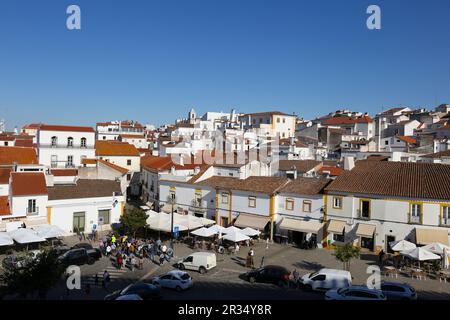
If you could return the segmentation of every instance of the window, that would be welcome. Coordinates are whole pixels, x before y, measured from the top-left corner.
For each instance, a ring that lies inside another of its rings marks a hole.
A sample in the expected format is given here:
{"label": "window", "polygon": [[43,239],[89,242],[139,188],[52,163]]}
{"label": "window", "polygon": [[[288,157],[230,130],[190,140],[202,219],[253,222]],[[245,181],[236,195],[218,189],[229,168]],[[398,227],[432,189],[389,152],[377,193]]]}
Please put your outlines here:
{"label": "window", "polygon": [[450,225],[450,204],[449,206],[445,205],[447,206],[442,206],[442,219],[441,224],[446,225]]}
{"label": "window", "polygon": [[131,179],[131,175],[129,172],[127,175],[127,181],[130,181]]}
{"label": "window", "polygon": [[36,203],[36,199],[29,199],[28,201],[27,214],[36,214],[38,213]]}
{"label": "window", "polygon": [[51,139],[51,145],[52,147],[56,147],[57,145],[57,137],[55,136],[54,135]]}
{"label": "window", "polygon": [[389,145],[389,141],[387,140],[385,140],[385,145]]}
{"label": "window", "polygon": [[57,167],[57,161],[58,163],[57,159],[57,155],[51,155],[51,167],[53,168]]}
{"label": "window", "polygon": [[127,160],[127,165],[130,166],[131,166],[132,160],[130,159]]}
{"label": "window", "polygon": [[107,210],[99,210],[98,213],[98,225],[102,225],[109,224],[110,222],[110,209],[105,209]]}
{"label": "window", "polygon": [[342,209],[342,197],[333,197],[333,208],[338,209]]}
{"label": "window", "polygon": [[318,275],[313,278],[310,280],[317,281],[325,281],[326,279],[326,275]]}
{"label": "window", "polygon": [[294,211],[294,199],[290,198],[287,198],[286,201],[285,206],[286,210],[292,211],[293,209]]}
{"label": "window", "polygon": [[73,138],[72,137],[68,137],[67,142],[67,147],[73,147]]}
{"label": "window", "polygon": [[106,136],[103,136],[103,140],[106,140]]}
{"label": "window", "polygon": [[233,177],[234,176],[232,172],[231,173],[230,171],[229,176]]}
{"label": "window", "polygon": [[364,200],[360,199],[360,218],[369,219],[370,219],[371,209],[371,205],[370,200]]}
{"label": "window", "polygon": [[341,234],[333,233],[333,240],[337,242],[345,242],[345,239],[343,234]]}
{"label": "window", "polygon": [[422,209],[422,204],[418,203],[411,203],[410,206],[410,222],[413,223],[421,223]]}
{"label": "window", "polygon": [[287,122],[286,121],[286,118],[283,118],[283,123]]}
{"label": "window", "polygon": [[280,123],[280,119],[281,118],[277,117],[277,123]]}
{"label": "window", "polygon": [[285,138],[285,132],[283,132],[282,135],[283,138]]}
{"label": "window", "polygon": [[256,207],[256,197],[252,196],[249,196],[248,199],[248,206],[254,208]]}
{"label": "window", "polygon": [[312,202],[308,200],[304,200],[303,203],[302,208],[303,212],[311,212],[312,208]]}
{"label": "window", "polygon": [[8,142],[6,140],[4,143],[5,146],[8,146]]}
{"label": "window", "polygon": [[222,204],[228,204],[229,202],[229,194],[224,192],[221,195],[221,200]]}
{"label": "window", "polygon": [[81,143],[80,144],[82,148],[86,148],[87,144],[86,142],[87,142],[86,138],[82,137],[84,138],[81,138]]}
{"label": "window", "polygon": [[68,155],[67,160],[67,167],[71,167],[75,166],[73,164],[73,157],[72,155]]}

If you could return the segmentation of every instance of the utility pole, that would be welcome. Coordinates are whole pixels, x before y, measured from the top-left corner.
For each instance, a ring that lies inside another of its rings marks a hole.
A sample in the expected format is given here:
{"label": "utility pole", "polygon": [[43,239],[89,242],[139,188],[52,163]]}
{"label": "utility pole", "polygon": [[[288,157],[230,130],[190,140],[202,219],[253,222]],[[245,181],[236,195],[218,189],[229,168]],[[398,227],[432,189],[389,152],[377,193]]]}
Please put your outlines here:
{"label": "utility pole", "polygon": [[174,246],[173,242],[174,234],[174,212],[175,198],[175,194],[173,193],[172,192],[170,196],[171,206],[171,248],[174,253]]}

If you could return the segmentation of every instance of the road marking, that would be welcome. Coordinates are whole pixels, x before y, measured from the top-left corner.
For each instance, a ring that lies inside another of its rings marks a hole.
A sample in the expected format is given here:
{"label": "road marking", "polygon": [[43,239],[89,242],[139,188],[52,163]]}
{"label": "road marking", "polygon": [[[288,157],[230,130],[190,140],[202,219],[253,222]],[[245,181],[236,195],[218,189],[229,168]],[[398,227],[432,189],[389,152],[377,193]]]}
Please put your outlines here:
{"label": "road marking", "polygon": [[158,268],[156,265],[153,270],[151,270],[146,274],[140,278],[140,281],[142,281],[149,277],[150,276],[157,270],[158,270]]}

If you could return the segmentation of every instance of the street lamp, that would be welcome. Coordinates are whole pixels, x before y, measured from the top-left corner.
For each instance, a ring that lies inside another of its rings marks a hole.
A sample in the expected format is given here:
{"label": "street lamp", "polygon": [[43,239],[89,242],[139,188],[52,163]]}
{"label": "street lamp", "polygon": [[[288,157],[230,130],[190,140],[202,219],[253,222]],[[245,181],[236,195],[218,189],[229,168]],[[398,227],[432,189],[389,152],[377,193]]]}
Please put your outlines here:
{"label": "street lamp", "polygon": [[174,250],[173,240],[174,236],[174,206],[176,202],[175,193],[171,193],[170,196],[169,200],[171,204],[171,248],[173,252]]}

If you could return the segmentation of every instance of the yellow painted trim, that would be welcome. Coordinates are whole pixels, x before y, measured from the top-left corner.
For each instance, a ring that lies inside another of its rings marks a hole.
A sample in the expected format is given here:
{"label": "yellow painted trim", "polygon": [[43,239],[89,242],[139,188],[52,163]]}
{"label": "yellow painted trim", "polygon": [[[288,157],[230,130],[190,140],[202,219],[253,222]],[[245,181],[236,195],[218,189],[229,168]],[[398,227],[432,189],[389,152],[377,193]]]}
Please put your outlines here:
{"label": "yellow painted trim", "polygon": [[[255,196],[248,196],[248,207],[252,208],[256,208],[256,198]],[[253,206],[250,205],[250,198],[254,199],[254,203],[255,205]]]}
{"label": "yellow painted trim", "polygon": [[[227,192],[221,192],[221,203],[224,204],[229,204],[229,202],[230,194]],[[225,201],[224,202],[224,197],[227,200]]]}
{"label": "yellow painted trim", "polygon": [[372,203],[371,199],[365,198],[359,198],[359,205],[360,215],[362,218],[362,202],[364,201],[368,201],[369,203],[369,217],[367,218],[363,218],[366,219],[371,219],[372,207]]}
{"label": "yellow painted trim", "polygon": [[50,224],[51,224],[51,215],[52,207],[47,207],[47,223]]}
{"label": "yellow painted trim", "polygon": [[[311,213],[312,211],[312,201],[308,200],[303,200],[302,205],[302,211],[307,213]],[[310,205],[310,210],[308,211],[305,210],[305,203],[309,203]]]}
{"label": "yellow painted trim", "polygon": [[125,210],[125,203],[123,200],[121,203],[121,211],[120,215],[122,216],[124,214]]}
{"label": "yellow painted trim", "polygon": [[[343,198],[345,197],[341,196],[333,196],[332,199],[332,205],[333,209],[342,210],[343,210]],[[335,204],[335,199],[338,198],[339,198],[341,203],[341,207],[336,207]]]}
{"label": "yellow painted trim", "polygon": [[275,120],[275,115],[272,115],[272,125],[271,126],[272,130],[275,130],[276,126],[275,128],[276,125],[275,124],[276,118]]}
{"label": "yellow painted trim", "polygon": [[270,224],[271,222],[270,229],[270,240],[273,241],[274,226],[275,218],[275,196],[273,193],[270,197]]}
{"label": "yellow painted trim", "polygon": [[292,117],[293,121],[292,133],[292,137],[293,135],[295,138],[296,123],[296,116],[294,116]]}
{"label": "yellow painted trim", "polygon": [[415,205],[419,205],[420,207],[420,223],[418,224],[423,224],[423,213],[424,215],[423,206],[423,202],[419,201],[409,201],[409,221],[411,221],[412,213],[412,206]]}
{"label": "yellow painted trim", "polygon": [[327,214],[328,202],[327,204],[328,199],[328,195],[326,194],[324,194],[324,199],[323,197],[324,202],[323,211],[323,235],[322,240],[323,246],[327,247],[328,230],[327,229]]}
{"label": "yellow painted trim", "polygon": [[[295,200],[292,198],[286,198],[285,201],[285,210],[292,211],[294,210],[295,204]],[[290,209],[288,206],[289,201],[291,204],[292,202],[292,206]]]}
{"label": "yellow painted trim", "polygon": [[228,219],[229,223],[228,221],[229,225],[232,221],[232,192],[230,189],[229,194],[229,221]]}

